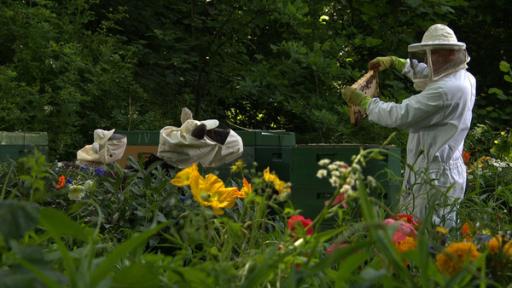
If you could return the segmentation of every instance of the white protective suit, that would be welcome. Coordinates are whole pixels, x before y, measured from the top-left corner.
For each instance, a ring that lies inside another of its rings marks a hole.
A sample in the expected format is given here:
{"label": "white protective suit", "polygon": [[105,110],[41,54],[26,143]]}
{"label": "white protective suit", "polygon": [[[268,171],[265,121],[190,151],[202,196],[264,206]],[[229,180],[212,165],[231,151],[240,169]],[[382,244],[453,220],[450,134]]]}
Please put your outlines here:
{"label": "white protective suit", "polygon": [[[380,101],[377,97],[370,100],[367,112],[369,120],[386,127],[395,127],[409,130],[409,134],[407,146],[407,164],[404,176],[404,192],[401,199],[401,207],[421,219],[425,218],[429,205],[435,205],[441,208],[434,212],[434,221],[449,227],[455,225],[456,217],[455,211],[457,202],[463,198],[466,184],[466,169],[462,156],[464,141],[470,127],[475,96],[476,84],[475,78],[465,69],[465,64],[458,69],[435,80],[431,80],[425,87],[423,91],[406,99],[400,104]],[[408,60],[403,73],[412,78],[410,61]]]}

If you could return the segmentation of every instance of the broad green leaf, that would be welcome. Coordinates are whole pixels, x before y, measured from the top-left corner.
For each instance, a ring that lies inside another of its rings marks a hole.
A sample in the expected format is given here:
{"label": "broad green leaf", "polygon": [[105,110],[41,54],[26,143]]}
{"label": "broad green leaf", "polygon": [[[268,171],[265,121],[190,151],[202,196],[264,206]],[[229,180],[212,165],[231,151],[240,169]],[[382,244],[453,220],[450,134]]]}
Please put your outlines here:
{"label": "broad green leaf", "polygon": [[104,258],[94,271],[92,275],[91,282],[92,286],[95,287],[116,269],[118,262],[127,256],[133,250],[146,242],[148,238],[157,232],[162,228],[169,224],[167,222],[159,225],[151,229],[147,230],[142,233],[134,235],[128,240],[124,242],[119,245],[110,253]]}
{"label": "broad green leaf", "polygon": [[54,237],[70,236],[83,241],[88,241],[94,232],[91,228],[85,227],[72,220],[64,213],[58,210],[51,208],[42,208],[40,214],[40,222],[42,226],[50,232]]}
{"label": "broad green leaf", "polygon": [[497,88],[490,88],[488,91],[489,94],[495,94],[498,99],[503,100],[507,100],[508,98],[501,89]]}
{"label": "broad green leaf", "polygon": [[500,61],[499,66],[499,67],[502,72],[509,72],[510,70],[510,64],[508,62],[504,61]]}
{"label": "broad green leaf", "polygon": [[46,286],[46,287],[55,288],[61,287],[61,285],[44,273],[41,269],[29,262],[23,259],[18,259],[18,260],[22,266],[36,275]]}
{"label": "broad green leaf", "polygon": [[115,273],[113,277],[112,287],[118,287],[129,288],[127,287],[140,288],[146,287],[149,288],[154,287],[158,287],[160,283],[158,269],[153,265],[146,263],[145,264],[139,263],[135,263],[127,267],[123,267],[120,271]]}
{"label": "broad green leaf", "polygon": [[193,267],[183,267],[181,268],[172,269],[167,273],[167,278],[170,283],[179,287],[211,287],[213,283],[211,277],[201,269]]}
{"label": "broad green leaf", "polygon": [[360,253],[355,253],[342,260],[339,265],[339,269],[335,279],[336,285],[337,286],[347,282],[347,280],[354,276],[354,270],[360,266],[366,259],[368,258],[363,255],[359,252]]}
{"label": "broad green leaf", "polygon": [[37,225],[39,217],[39,208],[36,204],[27,202],[22,202],[10,200],[0,201],[0,218],[2,222],[0,226],[0,233],[5,239],[7,244],[9,239],[19,240],[26,232],[32,230]]}
{"label": "broad green leaf", "polygon": [[512,76],[508,75],[505,75],[504,77],[504,81],[505,80],[510,83],[512,83]]}

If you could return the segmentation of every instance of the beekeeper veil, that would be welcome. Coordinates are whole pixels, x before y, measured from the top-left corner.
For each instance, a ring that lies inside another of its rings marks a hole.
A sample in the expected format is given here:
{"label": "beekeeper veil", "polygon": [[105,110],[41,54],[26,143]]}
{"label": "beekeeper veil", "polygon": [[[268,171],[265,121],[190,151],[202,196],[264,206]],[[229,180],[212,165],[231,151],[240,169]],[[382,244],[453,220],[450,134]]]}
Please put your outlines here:
{"label": "beekeeper veil", "polygon": [[409,58],[409,64],[412,71],[412,79],[417,90],[423,90],[431,82],[441,78],[446,75],[461,69],[466,69],[469,61],[469,56],[467,55],[465,43],[458,41],[453,31],[445,25],[441,24],[435,24],[428,28],[424,34],[421,43],[412,44],[408,46]]}

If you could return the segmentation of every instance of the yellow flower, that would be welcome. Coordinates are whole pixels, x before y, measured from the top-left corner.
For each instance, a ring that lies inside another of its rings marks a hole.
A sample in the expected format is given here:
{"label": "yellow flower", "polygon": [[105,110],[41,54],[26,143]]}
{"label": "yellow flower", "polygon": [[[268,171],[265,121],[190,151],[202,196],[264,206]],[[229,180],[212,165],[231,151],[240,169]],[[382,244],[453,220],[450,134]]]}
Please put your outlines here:
{"label": "yellow flower", "polygon": [[176,174],[174,178],[170,181],[170,183],[176,186],[181,187],[185,186],[190,185],[191,179],[194,177],[198,177],[200,176],[196,162],[189,167],[182,170]]}
{"label": "yellow flower", "polygon": [[437,226],[435,230],[437,232],[441,234],[446,235],[448,234],[448,230],[445,228],[441,226]]}
{"label": "yellow flower", "polygon": [[396,242],[395,245],[395,246],[400,253],[404,253],[408,251],[412,250],[416,248],[417,244],[416,240],[412,237],[411,236],[407,236],[404,240]]}
{"label": "yellow flower", "polygon": [[480,255],[474,243],[468,242],[456,242],[452,243],[436,256],[436,264],[439,270],[451,276],[452,276],[459,272],[467,262],[474,262]]}
{"label": "yellow flower", "polygon": [[211,207],[215,215],[220,215],[224,214],[223,209],[233,207],[236,197],[236,195],[240,193],[236,187],[225,187],[223,181],[214,174],[209,174],[204,178],[198,175],[200,177],[192,177],[190,181],[190,185],[194,199],[201,205],[207,207]]}
{"label": "yellow flower", "polygon": [[285,182],[279,179],[277,175],[272,172],[271,174],[269,167],[267,167],[263,172],[263,178],[265,182],[272,183],[276,191],[280,194],[286,194],[291,192],[291,187],[290,183]]}
{"label": "yellow flower", "polygon": [[239,160],[237,160],[231,167],[231,173],[235,173],[243,171],[243,170],[246,166],[244,161],[241,159]]}
{"label": "yellow flower", "polygon": [[507,243],[503,248],[503,252],[507,255],[512,258],[512,240],[508,242]]}
{"label": "yellow flower", "polygon": [[244,198],[248,196],[248,195],[252,193],[252,186],[250,182],[249,183],[245,177],[243,179],[243,186],[242,188],[236,196],[239,198]]}
{"label": "yellow flower", "polygon": [[502,244],[502,240],[501,236],[496,236],[489,240],[487,244],[489,252],[492,254],[497,253],[501,248]]}
{"label": "yellow flower", "polygon": [[268,166],[263,172],[263,178],[265,182],[273,183],[278,178],[275,174],[270,172],[270,168]]}

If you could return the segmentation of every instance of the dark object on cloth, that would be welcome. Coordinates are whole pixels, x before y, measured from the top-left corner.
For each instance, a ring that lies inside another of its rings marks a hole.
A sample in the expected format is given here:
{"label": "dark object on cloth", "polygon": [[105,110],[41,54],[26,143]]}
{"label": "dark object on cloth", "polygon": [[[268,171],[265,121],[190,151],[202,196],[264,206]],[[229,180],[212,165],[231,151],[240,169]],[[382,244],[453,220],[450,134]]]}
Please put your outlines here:
{"label": "dark object on cloth", "polygon": [[215,142],[219,144],[224,145],[231,131],[230,129],[212,128],[214,129],[207,130],[206,132],[206,136]]}
{"label": "dark object on cloth", "polygon": [[202,123],[192,130],[191,135],[192,136],[197,139],[200,140],[204,139],[205,136],[207,132],[207,128],[205,124]]}

